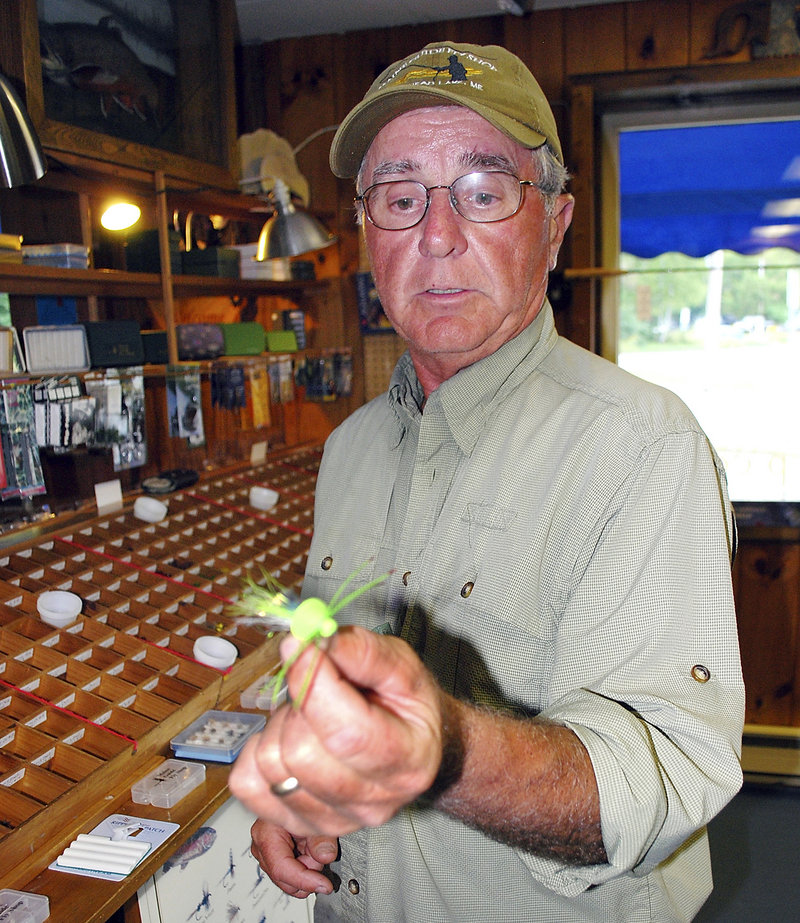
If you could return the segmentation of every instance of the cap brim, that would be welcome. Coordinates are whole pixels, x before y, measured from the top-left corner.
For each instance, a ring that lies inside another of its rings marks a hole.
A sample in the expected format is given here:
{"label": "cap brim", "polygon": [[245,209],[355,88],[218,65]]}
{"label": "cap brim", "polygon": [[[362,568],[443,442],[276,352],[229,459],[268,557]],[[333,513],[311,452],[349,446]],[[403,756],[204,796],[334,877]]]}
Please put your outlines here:
{"label": "cap brim", "polygon": [[485,107],[469,99],[456,99],[451,91],[434,87],[427,88],[391,86],[384,93],[379,92],[353,109],[340,125],[334,137],[330,152],[330,165],[334,174],[342,179],[356,176],[360,168],[364,155],[380,130],[396,117],[406,112],[431,105],[459,105],[473,110],[502,132],[530,149],[539,147],[547,141],[547,137],[537,130],[501,113]]}

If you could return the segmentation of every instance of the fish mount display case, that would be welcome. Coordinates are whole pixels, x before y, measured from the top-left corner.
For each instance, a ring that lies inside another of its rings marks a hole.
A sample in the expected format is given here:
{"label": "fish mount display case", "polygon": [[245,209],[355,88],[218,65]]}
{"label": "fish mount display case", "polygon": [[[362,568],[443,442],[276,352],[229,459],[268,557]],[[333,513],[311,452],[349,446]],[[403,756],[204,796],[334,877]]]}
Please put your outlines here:
{"label": "fish mount display case", "polygon": [[77,153],[111,163],[167,172],[194,180],[199,175],[213,185],[233,185],[231,167],[235,160],[236,128],[234,57],[236,18],[234,0],[164,0],[131,6],[124,17],[111,16],[99,5],[66,0],[57,5],[39,0],[0,4],[0,57],[5,75],[24,85],[26,106],[43,146],[49,150]]}
{"label": "fish mount display case", "polygon": [[[132,497],[122,509],[59,528],[0,552],[0,865],[3,887],[48,894],[54,920],[82,920],[105,921],[226,797],[229,766],[209,765],[207,781],[164,816],[183,824],[168,846],[121,883],[81,878],[81,908],[72,907],[70,875],[47,868],[70,841],[119,809],[141,815],[130,802],[130,786],[170,755],[169,741],[209,709],[239,710],[241,692],[277,662],[277,640],[259,628],[236,623],[227,612],[248,577],[268,572],[284,587],[300,590],[312,532],[314,491],[321,447],[314,445],[277,453],[261,465],[233,470],[162,497],[169,507],[165,518],[151,523],[134,517]],[[82,613],[65,628],[53,628],[38,617],[37,600],[44,591],[65,590],[82,598]],[[222,671],[199,663],[192,654],[195,638],[210,634],[232,641],[239,654],[232,667]],[[255,510],[248,500],[253,486],[268,488],[279,495],[275,507]]]}

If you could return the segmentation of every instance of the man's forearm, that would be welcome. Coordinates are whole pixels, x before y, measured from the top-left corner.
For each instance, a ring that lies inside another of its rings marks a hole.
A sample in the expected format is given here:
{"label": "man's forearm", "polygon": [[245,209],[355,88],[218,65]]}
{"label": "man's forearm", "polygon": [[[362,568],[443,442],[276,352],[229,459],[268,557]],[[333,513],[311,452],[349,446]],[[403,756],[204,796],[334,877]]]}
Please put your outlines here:
{"label": "man's forearm", "polygon": [[494,711],[480,709],[443,695],[444,752],[441,771],[428,797],[438,809],[506,844],[571,863],[584,865],[607,862],[601,831],[598,790],[591,761],[581,741],[569,728],[532,719],[516,719]]}

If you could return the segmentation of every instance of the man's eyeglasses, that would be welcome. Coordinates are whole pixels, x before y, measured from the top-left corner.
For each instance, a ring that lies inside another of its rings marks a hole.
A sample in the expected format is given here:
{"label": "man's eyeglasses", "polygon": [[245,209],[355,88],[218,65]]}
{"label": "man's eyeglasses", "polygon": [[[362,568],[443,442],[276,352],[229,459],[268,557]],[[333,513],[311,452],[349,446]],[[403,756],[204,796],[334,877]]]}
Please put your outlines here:
{"label": "man's eyeglasses", "polygon": [[355,197],[355,201],[362,203],[369,221],[377,227],[386,230],[400,230],[412,228],[423,219],[430,204],[430,194],[435,189],[448,189],[451,205],[459,215],[472,222],[485,223],[500,221],[515,215],[521,206],[524,186],[542,187],[534,181],[522,180],[508,172],[492,171],[488,172],[475,172],[460,176],[452,184],[427,187],[420,182],[409,180],[396,180],[376,183],[366,189],[362,194]]}

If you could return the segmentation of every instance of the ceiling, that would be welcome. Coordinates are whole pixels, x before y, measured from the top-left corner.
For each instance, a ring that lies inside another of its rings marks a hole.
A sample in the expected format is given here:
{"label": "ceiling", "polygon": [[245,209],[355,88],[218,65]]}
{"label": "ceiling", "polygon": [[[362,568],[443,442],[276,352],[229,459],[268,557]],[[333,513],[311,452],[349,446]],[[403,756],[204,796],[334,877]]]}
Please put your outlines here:
{"label": "ceiling", "polygon": [[520,16],[526,11],[583,6],[619,1],[615,0],[346,0],[253,0],[235,0],[242,44],[256,44],[277,39],[322,34],[330,34],[369,29],[512,13]]}

